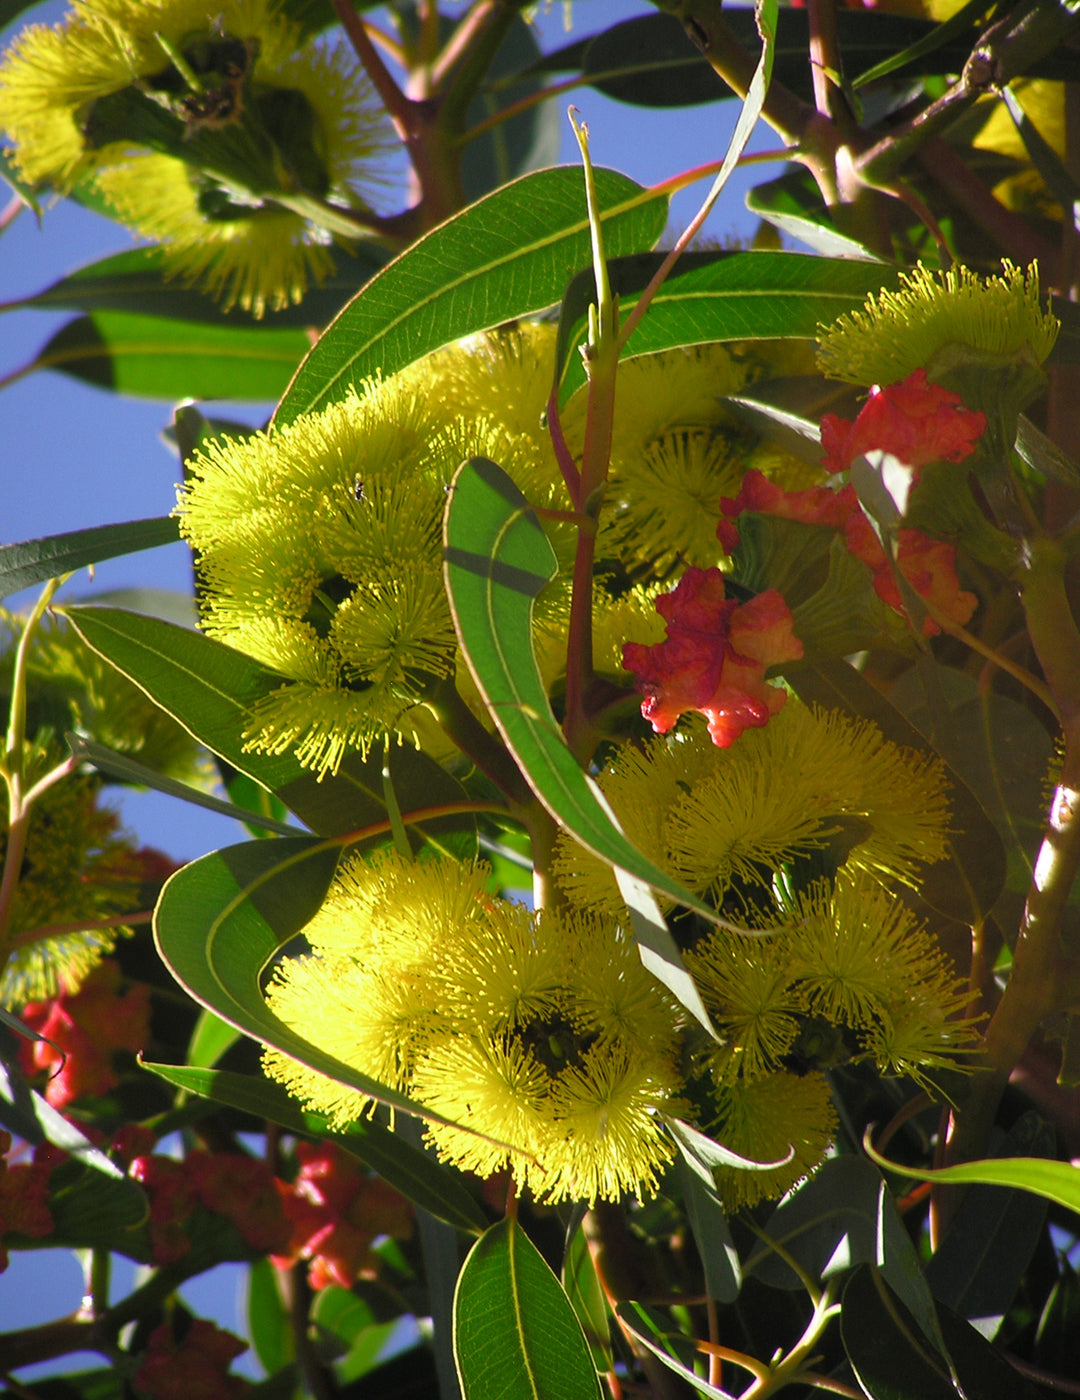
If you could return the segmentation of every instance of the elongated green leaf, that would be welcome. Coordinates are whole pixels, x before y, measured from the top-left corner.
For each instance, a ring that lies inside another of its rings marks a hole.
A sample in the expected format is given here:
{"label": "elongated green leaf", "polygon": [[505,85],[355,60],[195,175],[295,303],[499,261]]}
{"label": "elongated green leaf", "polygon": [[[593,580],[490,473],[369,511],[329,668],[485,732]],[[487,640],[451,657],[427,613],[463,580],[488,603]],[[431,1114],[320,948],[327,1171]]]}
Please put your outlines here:
{"label": "elongated green leaf", "polygon": [[[1027,1192],[975,1185],[965,1192],[940,1244],[926,1266],[926,1280],[935,1297],[969,1321],[986,1339],[994,1338],[1014,1300],[1044,1228],[1048,1208],[1046,1201]],[[1003,1144],[993,1144],[1000,1158],[1036,1155],[1050,1157],[1055,1149],[1055,1132],[1034,1112],[1027,1112],[1012,1125]]]}
{"label": "elongated green leaf", "polygon": [[123,311],[101,310],[69,322],[52,336],[28,368],[54,369],[95,386],[137,396],[169,400],[185,398],[269,401],[280,396],[310,345],[303,329],[264,329],[165,319]]}
{"label": "elongated green leaf", "polygon": [[[787,252],[758,251],[684,254],[650,305],[648,312],[628,342],[626,353],[629,358],[686,345],[738,339],[815,338],[819,325],[862,305],[868,293],[896,285],[897,273],[884,264]],[[567,289],[560,323],[555,374],[560,378],[560,399],[564,400],[584,383],[584,371],[575,347],[584,337],[588,304],[594,297],[590,273],[578,275]],[[608,269],[624,315],[633,306],[662,261],[661,255],[642,254],[628,259],[613,258]]]}
{"label": "elongated green leaf", "polygon": [[[629,843],[597,785],[585,774],[566,745],[549,704],[531,645],[532,601],[556,572],[555,556],[532,509],[508,476],[489,459],[475,458],[464,464],[455,477],[445,518],[445,560],[447,587],[459,639],[475,680],[504,739],[544,806],[584,847],[632,877],[715,920],[715,912],[683,888]],[[653,901],[625,881],[620,886],[633,900],[635,934],[651,956],[642,959],[711,1032],[711,1022]]]}
{"label": "elongated green leaf", "polygon": [[476,1242],[460,1274],[455,1302],[454,1346],[463,1400],[597,1400],[601,1397],[599,1382],[582,1329],[565,1292],[516,1219],[506,1219],[493,1226]]}
{"label": "elongated green leaf", "polygon": [[476,1234],[487,1228],[486,1218],[454,1172],[395,1132],[369,1119],[357,1121],[344,1131],[332,1129],[324,1115],[304,1109],[282,1086],[266,1079],[220,1070],[144,1062],[144,1067],[179,1088],[264,1119],[290,1130],[322,1141],[332,1141],[374,1171],[412,1201],[454,1228]]}
{"label": "elongated green leaf", "polygon": [[726,1213],[711,1181],[705,1179],[683,1152],[676,1167],[688,1221],[701,1259],[708,1295],[724,1304],[733,1302],[740,1292],[742,1277],[739,1258],[727,1224]]}
{"label": "elongated green leaf", "polygon": [[[388,375],[444,344],[512,318],[536,312],[558,303],[570,278],[590,261],[590,240],[582,174],[574,168],[562,167],[532,173],[500,189],[429,233],[372,279],[326,331],[298,371],[274,418],[279,425],[344,397],[352,386],[379,372]],[[616,172],[597,169],[597,193],[604,216],[606,245],[612,256],[650,248],[663,231],[667,203]]]}
{"label": "elongated green leaf", "polygon": [[1018,1157],[980,1160],[934,1170],[899,1165],[878,1154],[867,1137],[863,1145],[868,1155],[882,1169],[909,1178],[951,1185],[982,1184],[1015,1188],[1035,1194],[1075,1212],[1080,1212],[1080,1168],[1068,1163],[1036,1157]]}
{"label": "elongated green leaf", "polygon": [[256,1356],[265,1371],[271,1376],[295,1358],[294,1332],[290,1324],[289,1314],[281,1294],[278,1271],[267,1257],[253,1262],[248,1269],[246,1284],[246,1309],[248,1330]]}
{"label": "elongated green leaf", "polygon": [[189,785],[162,775],[127,757],[72,732],[65,737],[73,757],[90,763],[101,772],[127,783],[149,788],[246,824],[260,826],[279,835],[295,835],[296,828],[242,808]]}
{"label": "elongated green leaf", "polygon": [[270,1010],[260,991],[260,977],[279,948],[302,929],[320,907],[334,872],[339,851],[311,838],[279,838],[228,847],[197,860],[174,874],[164,887],[154,916],[154,936],[162,960],[195,1000],[244,1033],[377,1100],[410,1113],[438,1118],[391,1088],[367,1077],[296,1034]]}
{"label": "elongated green leaf", "polygon": [[240,1037],[240,1033],[233,1027],[228,1025],[208,1009],[204,1007],[189,1040],[186,1062],[188,1066],[210,1069]]}
{"label": "elongated green leaf", "polygon": [[747,208],[791,237],[830,257],[851,257],[864,260],[872,258],[865,246],[835,228],[829,211],[812,179],[804,179],[802,170],[798,169],[752,188],[746,196]]}
{"label": "elongated green leaf", "polygon": [[0,1059],[0,1124],[31,1144],[52,1143],[70,1156],[110,1178],[119,1179],[125,1174],[102,1152],[93,1146],[77,1127],[49,1104],[42,1095],[29,1088],[22,1076],[14,1066],[9,1067]]}
{"label": "elongated green leaf", "polygon": [[852,1274],[844,1288],[840,1324],[845,1350],[860,1385],[870,1400],[959,1400],[948,1363],[935,1352],[878,1272],[869,1264],[861,1264]]}
{"label": "elongated green leaf", "polygon": [[237,308],[225,312],[218,301],[168,273],[168,261],[162,250],[156,247],[133,249],[95,261],[60,279],[35,294],[6,305],[4,309],[29,308],[90,312],[125,311],[172,321],[196,321],[237,329],[272,331],[325,325],[343,305],[389,258],[377,245],[361,245],[355,253],[334,249],[335,271],[307,292],[301,305],[269,313],[260,321]]}
{"label": "elongated green leaf", "polygon": [[[70,623],[88,645],[125,674],[212,751],[271,791],[313,830],[323,835],[338,835],[387,820],[383,791],[382,760],[348,755],[335,777],[320,782],[290,754],[268,755],[245,751],[243,736],[252,706],[283,683],[281,678],[251,658],[193,630],[120,609],[85,606],[66,609]],[[402,813],[461,800],[466,795],[458,783],[427,755],[402,747],[391,750],[390,772]],[[417,831],[433,845],[476,830],[472,817],[447,817],[420,824]]]}
{"label": "elongated green leaf", "polygon": [[579,1226],[571,1235],[562,1269],[562,1283],[580,1323],[598,1372],[605,1373],[613,1369],[613,1361],[607,1305],[596,1267],[583,1229]]}
{"label": "elongated green leaf", "polygon": [[669,1369],[679,1376],[696,1391],[710,1400],[735,1400],[730,1393],[711,1385],[692,1371],[692,1365],[696,1352],[693,1342],[679,1333],[670,1331],[665,1321],[659,1314],[639,1303],[630,1302],[617,1304],[616,1313],[625,1328]]}
{"label": "elongated green leaf", "polygon": [[179,538],[178,523],[168,516],[97,527],[0,546],[0,598],[49,579],[104,560],[176,542]]}

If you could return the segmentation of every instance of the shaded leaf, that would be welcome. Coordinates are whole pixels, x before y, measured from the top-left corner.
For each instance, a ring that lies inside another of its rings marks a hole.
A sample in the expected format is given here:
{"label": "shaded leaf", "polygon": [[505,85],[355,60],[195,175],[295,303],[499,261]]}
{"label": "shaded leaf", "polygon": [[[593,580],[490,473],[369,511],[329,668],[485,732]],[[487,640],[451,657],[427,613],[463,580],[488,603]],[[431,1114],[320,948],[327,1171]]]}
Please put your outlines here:
{"label": "shaded leaf", "polygon": [[[274,417],[279,426],[345,397],[350,389],[376,373],[389,375],[455,339],[557,304],[573,274],[590,263],[590,241],[583,177],[578,169],[559,167],[524,176],[483,199],[429,233],[374,277],[328,328],[297,373]],[[612,256],[651,247],[664,229],[667,202],[614,171],[595,171],[607,249]]]}
{"label": "shaded leaf", "polygon": [[[252,706],[283,683],[283,679],[248,656],[194,631],[123,610],[83,606],[67,608],[66,617],[87,644],[117,667],[209,749],[277,795],[307,826],[323,835],[338,835],[387,821],[383,791],[383,760],[349,754],[334,777],[321,782],[291,754],[269,755],[246,751],[243,736]],[[463,800],[465,791],[432,758],[409,748],[394,747],[388,763],[402,813]],[[450,816],[420,824],[415,830],[433,844],[466,837],[475,842],[475,821],[470,815]],[[459,844],[454,851],[468,854]]]}
{"label": "shaded leaf", "polygon": [[[913,1246],[880,1173],[862,1157],[846,1155],[827,1160],[818,1171],[780,1203],[764,1227],[764,1234],[813,1279],[820,1282],[863,1264],[874,1265],[913,1315],[924,1344],[940,1357],[945,1352],[932,1297]],[[801,1289],[803,1282],[784,1257],[763,1240],[745,1264],[744,1273],[778,1288]]]}
{"label": "shaded leaf", "polygon": [[508,1218],[489,1228],[470,1252],[459,1277],[454,1314],[454,1347],[463,1400],[488,1400],[497,1395],[502,1400],[600,1400],[600,1386],[584,1334],[565,1292],[516,1219]]}
{"label": "shaded leaf", "polygon": [[178,522],[168,516],[97,527],[0,546],[0,598],[47,580],[105,560],[173,543],[179,539]]}
{"label": "shaded leaf", "polygon": [[48,1142],[60,1148],[71,1157],[110,1178],[122,1180],[125,1174],[102,1152],[93,1146],[77,1127],[55,1109],[39,1094],[30,1088],[16,1068],[0,1059],[0,1125],[32,1145]]}
{"label": "shaded leaf", "polygon": [[124,311],[171,321],[197,321],[239,330],[277,331],[325,325],[343,305],[388,259],[388,254],[375,244],[359,244],[353,253],[336,247],[333,254],[336,270],[307,292],[301,304],[266,314],[260,321],[238,307],[225,312],[218,300],[168,273],[168,258],[159,247],[137,248],[102,258],[61,278],[31,296],[7,304],[5,309],[30,308],[49,310]]}
{"label": "shaded leaf", "polygon": [[[1046,1222],[1047,1202],[1027,1192],[987,1186],[973,1186],[965,1192],[936,1251],[926,1265],[925,1278],[935,1297],[967,1320],[988,1340],[995,1336],[1016,1295]],[[1013,1124],[998,1154],[1003,1158],[1031,1155],[1051,1157],[1055,1147],[1054,1131],[1033,1112],[1028,1112]]]}
{"label": "shaded leaf", "polygon": [[168,400],[187,398],[268,401],[280,396],[310,345],[302,329],[266,329],[164,319],[125,311],[101,310],[70,321],[54,334],[27,368],[31,370],[54,369],[92,385],[130,395]]}
{"label": "shaded leaf", "polygon": [[675,1167],[682,1191],[687,1217],[702,1263],[708,1295],[725,1304],[733,1302],[741,1291],[742,1275],[738,1254],[731,1236],[724,1207],[711,1183],[688,1162],[684,1151]]}
{"label": "shaded leaf", "polygon": [[296,828],[249,811],[192,786],[158,773],[132,759],[74,733],[64,735],[73,757],[93,765],[98,771],[122,782],[151,789],[249,825],[254,824],[280,835],[295,835]]}
{"label": "shaded leaf", "polygon": [[580,1323],[598,1373],[606,1373],[614,1367],[607,1307],[603,1290],[584,1230],[579,1226],[570,1236],[562,1268],[562,1284]]}
{"label": "shaded leaf", "polygon": [[[871,1400],[963,1400],[962,1393],[957,1390],[948,1363],[933,1350],[905,1308],[871,1264],[861,1264],[852,1274],[844,1289],[840,1322],[841,1334],[847,1356],[862,1389]],[[979,1400],[992,1400],[980,1394]]]}
{"label": "shaded leaf", "polygon": [[233,1027],[228,1025],[207,1008],[203,1008],[190,1038],[186,1058],[187,1066],[199,1068],[212,1068],[231,1046],[239,1040],[241,1034]]}
{"label": "shaded leaf", "polygon": [[822,255],[873,260],[874,255],[863,245],[835,228],[829,211],[812,179],[805,178],[806,172],[798,168],[773,180],[756,185],[747,192],[746,201],[747,208],[779,229],[785,234],[804,243]]}
{"label": "shaded leaf", "polygon": [[680,1333],[670,1331],[666,1322],[661,1315],[639,1303],[623,1302],[617,1305],[616,1313],[625,1328],[669,1369],[679,1376],[696,1391],[712,1400],[735,1400],[730,1393],[713,1386],[696,1374],[692,1368],[695,1357],[699,1356],[692,1341]]}

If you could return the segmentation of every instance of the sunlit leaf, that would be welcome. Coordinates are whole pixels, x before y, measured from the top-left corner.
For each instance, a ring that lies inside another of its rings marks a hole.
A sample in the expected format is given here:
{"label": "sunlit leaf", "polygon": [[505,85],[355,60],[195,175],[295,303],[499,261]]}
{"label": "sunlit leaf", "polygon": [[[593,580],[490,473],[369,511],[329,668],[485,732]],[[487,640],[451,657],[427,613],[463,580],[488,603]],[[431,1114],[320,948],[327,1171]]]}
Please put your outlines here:
{"label": "sunlit leaf", "polygon": [[178,522],[168,516],[97,527],[0,546],[0,599],[32,585],[108,559],[173,543],[179,539]]}
{"label": "sunlit leaf", "polygon": [[[376,275],[328,328],[301,367],[278,408],[275,420],[279,425],[345,397],[351,387],[378,373],[389,375],[427,353],[469,334],[556,304],[574,273],[590,263],[590,242],[583,178],[579,169],[559,167],[526,175],[488,196],[432,231]],[[664,229],[667,199],[650,195],[626,176],[599,168],[595,173],[608,250],[612,256],[651,248]]]}
{"label": "sunlit leaf", "polygon": [[463,1400],[578,1400],[600,1400],[599,1380],[580,1323],[563,1289],[516,1219],[508,1218],[491,1227],[472,1248],[459,1277],[454,1316],[454,1346]]}

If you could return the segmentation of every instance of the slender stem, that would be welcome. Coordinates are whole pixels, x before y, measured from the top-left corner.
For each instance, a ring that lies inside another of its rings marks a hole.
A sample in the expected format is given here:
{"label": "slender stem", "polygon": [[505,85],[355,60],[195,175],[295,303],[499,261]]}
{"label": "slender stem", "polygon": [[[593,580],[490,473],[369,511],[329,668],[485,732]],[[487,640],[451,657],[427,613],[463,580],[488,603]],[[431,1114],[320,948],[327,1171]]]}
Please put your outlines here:
{"label": "slender stem", "polygon": [[0,214],[0,232],[5,231],[24,209],[30,207],[19,193],[15,193]]}
{"label": "slender stem", "polygon": [[597,81],[593,74],[588,80],[582,77],[569,78],[559,83],[539,88],[516,102],[500,109],[470,128],[462,137],[463,144],[467,144],[510,120],[531,110],[541,103]]}
{"label": "slender stem", "polygon": [[349,0],[332,0],[334,10],[362,65],[403,141],[410,134],[413,118],[413,104],[397,84],[375,47],[360,17]]}
{"label": "slender stem", "polygon": [[835,119],[849,115],[840,93],[839,81],[842,74],[842,60],[839,41],[836,11],[836,0],[806,0],[809,26],[809,51],[815,106],[820,116]]}
{"label": "slender stem", "polygon": [[928,597],[920,595],[920,600],[929,615],[941,629],[962,642],[985,660],[989,665],[1005,672],[1036,696],[1056,717],[1060,718],[1054,697],[1048,686],[1036,676],[1002,653],[989,646],[945,613]]}
{"label": "slender stem", "polygon": [[77,932],[101,930],[106,928],[136,926],[151,923],[153,919],[153,911],[142,911],[129,914],[120,914],[98,919],[85,919],[64,923],[42,926],[20,932],[12,940],[12,947],[21,947],[49,938]]}
{"label": "slender stem", "polygon": [[547,426],[554,453],[575,512],[580,512],[582,503],[580,497],[581,477],[568,446],[563,432],[558,405],[558,386],[552,388],[546,408]]}

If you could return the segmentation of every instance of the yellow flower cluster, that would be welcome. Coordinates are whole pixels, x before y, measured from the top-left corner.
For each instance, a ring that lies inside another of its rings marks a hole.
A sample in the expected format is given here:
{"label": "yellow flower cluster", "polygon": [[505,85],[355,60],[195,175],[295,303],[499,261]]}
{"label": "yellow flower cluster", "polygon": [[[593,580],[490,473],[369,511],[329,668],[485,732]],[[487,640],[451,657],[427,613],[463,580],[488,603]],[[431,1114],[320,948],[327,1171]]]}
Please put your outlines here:
{"label": "yellow flower cluster", "polygon": [[31,25],[15,39],[0,66],[0,127],[10,136],[16,168],[27,183],[69,191],[82,178],[139,235],[162,242],[171,270],[204,286],[228,306],[238,303],[256,315],[300,300],[310,277],[322,278],[332,267],[329,230],[348,233],[347,211],[369,208],[390,138],[366,79],[344,47],[306,41],[274,0],[227,0],[211,8],[197,0],[77,0],[60,26]]}
{"label": "yellow flower cluster", "polygon": [[[269,1005],[292,1029],[351,1066],[409,1095],[458,1126],[430,1122],[426,1132],[442,1157],[486,1177],[503,1169],[545,1201],[614,1199],[653,1190],[675,1151],[662,1123],[665,1112],[678,1111],[677,1009],[642,966],[633,943],[610,921],[547,911],[538,914],[487,894],[487,869],[440,859],[416,863],[391,852],[346,863],[321,911],[304,931],[312,952],[281,964],[268,993]],[[267,1072],[339,1125],[353,1120],[369,1106],[363,1096],[270,1049],[263,1058]]]}

